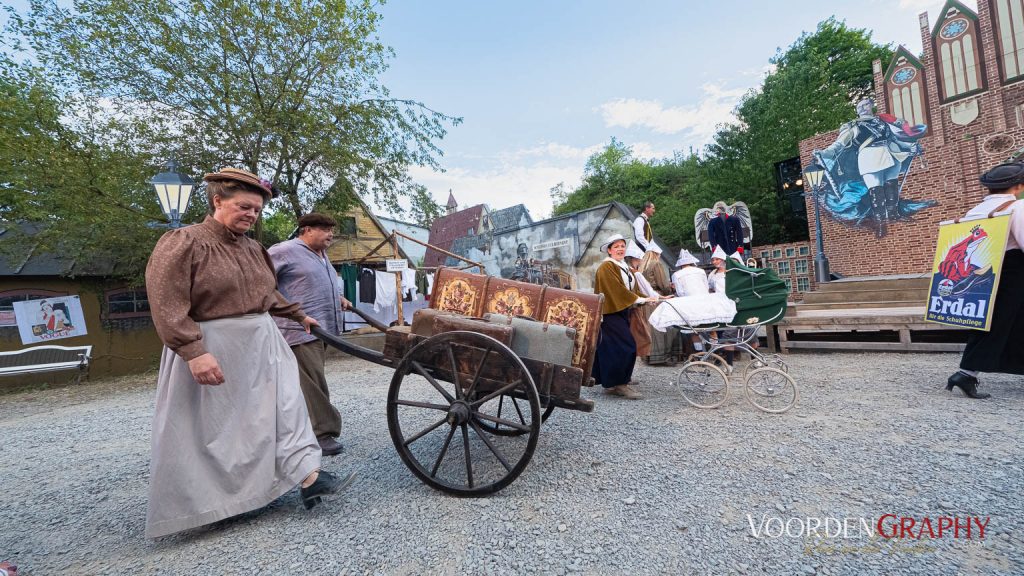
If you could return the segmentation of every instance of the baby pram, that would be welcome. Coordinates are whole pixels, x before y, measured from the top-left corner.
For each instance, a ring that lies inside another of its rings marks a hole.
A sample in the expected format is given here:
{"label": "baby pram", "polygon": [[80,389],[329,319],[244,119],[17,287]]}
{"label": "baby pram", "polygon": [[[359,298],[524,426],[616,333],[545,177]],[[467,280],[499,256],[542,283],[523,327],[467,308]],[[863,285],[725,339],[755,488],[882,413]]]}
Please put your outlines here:
{"label": "baby pram", "polygon": [[799,400],[799,392],[785,362],[776,354],[762,354],[753,344],[761,327],[777,323],[786,315],[788,289],[772,270],[746,267],[730,259],[726,265],[726,299],[718,295],[675,298],[661,303],[649,319],[655,329],[663,330],[669,326],[678,326],[684,334],[696,333],[703,343],[704,351],[693,355],[681,368],[675,383],[686,401],[700,408],[716,408],[727,400],[730,368],[718,353],[728,346],[749,353],[752,359],[743,372],[745,396],[751,404],[766,412],[781,413],[791,408]]}

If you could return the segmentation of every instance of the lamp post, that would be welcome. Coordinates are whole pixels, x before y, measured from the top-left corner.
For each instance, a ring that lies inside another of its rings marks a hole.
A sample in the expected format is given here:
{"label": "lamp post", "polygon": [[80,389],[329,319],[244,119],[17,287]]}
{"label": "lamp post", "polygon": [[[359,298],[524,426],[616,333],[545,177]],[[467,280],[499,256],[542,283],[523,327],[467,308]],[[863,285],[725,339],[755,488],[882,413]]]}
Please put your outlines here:
{"label": "lamp post", "polygon": [[825,172],[817,163],[813,163],[804,170],[804,181],[810,188],[810,193],[814,203],[814,211],[816,238],[815,271],[815,279],[818,284],[830,282],[829,262],[823,251],[822,231],[819,210],[819,187]]}
{"label": "lamp post", "polygon": [[178,163],[172,159],[165,164],[166,171],[155,176],[150,182],[154,187],[163,212],[169,220],[168,228],[177,228],[181,226],[181,217],[187,209],[190,198],[196,184],[191,178],[178,173]]}

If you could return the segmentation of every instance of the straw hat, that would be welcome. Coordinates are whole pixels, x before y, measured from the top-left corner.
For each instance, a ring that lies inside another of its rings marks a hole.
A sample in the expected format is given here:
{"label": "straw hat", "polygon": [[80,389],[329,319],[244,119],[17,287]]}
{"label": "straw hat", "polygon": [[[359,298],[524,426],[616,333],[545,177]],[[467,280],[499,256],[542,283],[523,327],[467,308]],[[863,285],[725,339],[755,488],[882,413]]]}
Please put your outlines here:
{"label": "straw hat", "polygon": [[236,181],[253,187],[261,191],[266,199],[271,199],[276,197],[278,192],[270,182],[262,179],[250,172],[235,168],[228,167],[222,169],[218,172],[205,174],[203,179],[205,182],[220,181]]}
{"label": "straw hat", "polygon": [[600,251],[606,254],[610,246],[610,245],[617,241],[621,240],[625,241],[626,240],[624,236],[620,234],[616,233],[608,237],[605,241],[600,247]]}
{"label": "straw hat", "polygon": [[676,263],[676,266],[679,267],[689,264],[695,264],[700,261],[695,257],[686,249],[680,249],[679,257]]}

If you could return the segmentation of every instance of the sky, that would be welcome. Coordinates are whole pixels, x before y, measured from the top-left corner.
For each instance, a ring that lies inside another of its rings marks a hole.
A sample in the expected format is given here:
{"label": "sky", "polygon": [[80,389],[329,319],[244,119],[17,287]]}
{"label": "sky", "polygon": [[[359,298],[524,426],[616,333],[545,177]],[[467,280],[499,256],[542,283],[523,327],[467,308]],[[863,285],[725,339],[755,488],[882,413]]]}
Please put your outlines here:
{"label": "sky", "polygon": [[[616,138],[632,148],[635,156],[646,159],[671,157],[676,152],[698,151],[712,139],[717,125],[730,121],[737,102],[769,72],[769,58],[831,15],[853,27],[871,29],[875,42],[901,44],[917,55],[921,50],[918,14],[927,11],[932,26],[944,2],[931,0],[738,1],[682,2],[675,0],[642,0],[631,3],[607,0],[521,0],[517,2],[482,2],[478,0],[391,0],[380,9],[383,16],[378,35],[396,53],[382,79],[395,97],[416,99],[433,109],[464,120],[441,140],[443,173],[415,166],[410,173],[444,206],[450,189],[461,209],[485,202],[494,210],[524,202],[535,221],[551,215],[550,189],[561,182],[570,190],[579,185],[587,158]],[[976,0],[963,2],[975,9]]]}

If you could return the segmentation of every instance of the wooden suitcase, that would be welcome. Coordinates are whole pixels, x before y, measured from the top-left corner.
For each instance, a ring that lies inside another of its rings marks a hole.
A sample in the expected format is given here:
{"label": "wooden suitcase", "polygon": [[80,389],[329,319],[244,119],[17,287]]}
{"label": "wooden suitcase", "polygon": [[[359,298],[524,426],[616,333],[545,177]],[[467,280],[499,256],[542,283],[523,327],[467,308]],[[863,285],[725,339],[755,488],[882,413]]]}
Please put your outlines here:
{"label": "wooden suitcase", "polygon": [[518,356],[529,358],[562,366],[571,366],[576,338],[576,330],[570,327],[540,322],[525,318],[516,318],[499,314],[484,314],[484,320],[497,325],[509,326],[515,328],[510,347]]}

